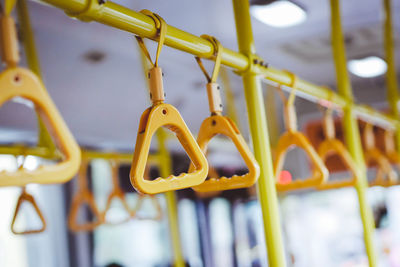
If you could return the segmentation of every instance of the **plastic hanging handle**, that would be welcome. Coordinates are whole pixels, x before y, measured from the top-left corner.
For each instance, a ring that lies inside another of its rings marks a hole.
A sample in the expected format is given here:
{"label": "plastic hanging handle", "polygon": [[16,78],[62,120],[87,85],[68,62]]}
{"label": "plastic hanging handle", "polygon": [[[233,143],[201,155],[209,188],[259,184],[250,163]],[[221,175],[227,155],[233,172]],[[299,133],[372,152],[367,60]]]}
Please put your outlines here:
{"label": "plastic hanging handle", "polygon": [[[191,187],[202,183],[206,178],[208,170],[208,165],[205,157],[185,123],[177,110],[171,105],[164,103],[151,107],[144,112],[140,121],[139,127],[133,159],[130,175],[131,182],[135,189],[144,194],[155,194],[163,192]],[[195,166],[195,170],[190,173],[183,173],[178,176],[171,175],[166,178],[160,178],[150,181],[145,179],[144,174],[150,147],[151,139],[154,134],[159,127],[165,127],[174,132],[191,160]]]}
{"label": "plastic hanging handle", "polygon": [[[7,52],[8,56],[3,55],[3,59],[6,59],[7,67],[0,75],[0,106],[16,97],[21,97],[33,102],[37,113],[42,119],[45,125],[49,130],[57,146],[64,156],[61,161],[53,165],[41,166],[35,170],[31,171],[24,169],[20,169],[15,172],[7,172],[5,171],[0,173],[0,186],[23,186],[30,183],[48,184],[55,183],[62,183],[66,182],[72,178],[78,170],[80,162],[80,150],[72,135],[40,80],[34,73],[27,69],[16,67],[13,66],[18,62],[13,59],[12,52],[17,43],[11,45]],[[9,37],[14,39],[11,29],[15,28],[14,21],[10,21],[10,17],[1,17],[2,25],[2,39]],[[5,34],[4,28],[8,29]],[[3,26],[5,22],[7,26]]]}
{"label": "plastic hanging handle", "polygon": [[[119,179],[118,170],[119,170],[118,165],[114,160],[112,163],[111,161],[111,166],[112,182],[113,186],[112,190],[107,198],[106,207],[103,213],[102,214],[102,220],[106,223],[115,225],[124,223],[128,221],[132,215],[132,211],[130,209],[125,197],[125,195],[121,188],[119,183]],[[106,216],[111,207],[111,204],[114,199],[118,199],[121,203],[122,204],[124,209],[127,213],[129,215],[126,219],[119,222],[114,223],[110,223],[106,221]]]}
{"label": "plastic hanging handle", "polygon": [[[19,235],[24,235],[40,233],[45,231],[46,229],[46,222],[44,217],[33,196],[26,192],[25,188],[23,188],[21,193],[18,199],[15,210],[11,225],[11,230],[14,234]],[[31,204],[32,205],[42,224],[41,228],[37,229],[30,230],[18,231],[15,227],[16,219],[18,216],[21,207],[23,202],[27,202]]]}
{"label": "plastic hanging handle", "polygon": [[[211,177],[199,185],[193,187],[194,190],[200,192],[205,192],[227,190],[249,187],[253,185],[257,180],[260,173],[260,169],[258,164],[246,143],[233,121],[224,116],[218,115],[214,115],[205,119],[202,124],[198,136],[197,141],[204,154],[207,152],[207,145],[212,138],[218,134],[221,134],[230,138],[234,144],[244,161],[249,171],[244,175],[239,176],[235,175],[231,177]],[[191,164],[189,172],[193,170],[194,166]]]}
{"label": "plastic hanging handle", "polygon": [[[88,163],[85,159],[82,164],[77,177],[79,186],[78,192],[73,196],[72,202],[68,218],[68,225],[71,231],[75,232],[84,231],[91,231],[103,223],[103,216],[99,211],[92,192],[88,189],[86,180],[87,168]],[[78,223],[78,215],[79,209],[85,202],[93,213],[94,217],[98,220],[81,223]]]}
{"label": "plastic hanging handle", "polygon": [[[294,105],[295,94],[297,78],[293,73],[289,73],[293,77],[291,85],[292,91],[288,99],[284,100],[285,106],[285,115],[287,131],[279,139],[276,151],[276,159],[274,165],[276,180],[276,186],[278,191],[289,191],[310,188],[319,186],[327,180],[329,173],[323,161],[305,136],[297,130],[297,120]],[[287,152],[294,146],[296,146],[304,150],[309,157],[313,165],[312,175],[304,179],[298,179],[289,183],[284,184],[279,182],[279,177],[282,170]],[[283,93],[280,89],[281,94],[283,99],[284,98]]]}
{"label": "plastic hanging handle", "polygon": [[[205,192],[195,191],[196,196],[202,199],[212,198],[217,196],[221,194],[223,192],[221,191],[209,191]],[[215,168],[210,165],[209,164],[208,178],[213,177],[220,177],[218,172]]]}
{"label": "plastic hanging handle", "polygon": [[[130,179],[133,186],[137,191],[146,194],[154,194],[191,187],[202,183],[206,178],[208,170],[208,165],[206,159],[177,109],[171,105],[164,103],[164,93],[162,83],[162,74],[161,70],[158,66],[158,59],[164,40],[167,28],[165,21],[159,16],[148,11],[141,11],[154,19],[159,33],[159,44],[157,49],[156,60],[149,72],[151,99],[153,103],[152,107],[145,110],[141,117],[130,174]],[[183,173],[178,176],[171,175],[166,178],[158,178],[152,181],[146,180],[144,175],[152,137],[159,127],[165,127],[174,132],[191,160],[195,167],[195,171],[191,173]],[[151,62],[150,56],[141,38],[136,37],[140,46]]]}
{"label": "plastic hanging handle", "polygon": [[324,183],[317,186],[317,189],[321,190],[325,190],[334,189],[353,186],[355,185],[359,176],[357,165],[354,161],[352,157],[342,142],[335,137],[335,128],[331,109],[328,109],[325,114],[324,119],[324,127],[325,139],[319,146],[317,150],[319,156],[324,162],[329,156],[336,155],[340,157],[345,165],[349,169],[351,173],[351,177],[343,179],[337,180],[328,180]]}
{"label": "plastic hanging handle", "polygon": [[366,163],[375,162],[377,165],[377,169],[376,178],[372,182],[368,182],[370,186],[381,186],[385,187],[394,185],[398,183],[398,176],[392,167],[389,161],[385,156],[375,145],[375,141],[374,136],[373,127],[370,123],[366,123],[363,133],[364,140],[365,146],[364,155]]}
{"label": "plastic hanging handle", "polygon": [[[255,183],[259,177],[260,171],[259,165],[248,147],[246,142],[240,133],[233,121],[226,117],[221,115],[222,111],[222,103],[220,95],[220,86],[216,83],[221,63],[222,46],[216,38],[206,35],[201,36],[213,43],[214,47],[215,65],[211,76],[208,74],[200,58],[196,56],[196,60],[200,68],[204,74],[208,82],[207,87],[207,92],[211,116],[205,119],[202,124],[198,135],[197,142],[205,155],[206,154],[209,141],[218,134],[224,135],[230,138],[233,142],[238,150],[249,170],[247,174],[240,176],[235,175],[231,177],[227,177],[211,176],[210,167],[208,173],[209,179],[206,180],[201,184],[192,188],[198,192],[208,192],[235,189],[249,187]],[[194,166],[192,163],[188,171],[194,171]]]}

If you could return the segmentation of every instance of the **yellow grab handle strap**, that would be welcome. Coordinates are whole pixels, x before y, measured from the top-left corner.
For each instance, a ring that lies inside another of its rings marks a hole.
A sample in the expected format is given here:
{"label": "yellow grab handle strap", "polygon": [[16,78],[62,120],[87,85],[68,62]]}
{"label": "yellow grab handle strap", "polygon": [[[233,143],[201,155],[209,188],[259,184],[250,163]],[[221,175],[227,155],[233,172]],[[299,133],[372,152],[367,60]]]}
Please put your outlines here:
{"label": "yellow grab handle strap", "polygon": [[[79,188],[77,192],[73,197],[68,218],[68,225],[71,231],[75,232],[84,231],[90,231],[95,229],[95,228],[103,223],[103,216],[99,211],[96,204],[94,197],[92,193],[88,188],[86,179],[87,175],[87,170],[88,162],[85,158],[82,163],[80,168],[77,179]],[[81,223],[78,222],[78,217],[79,209],[85,202],[91,210],[95,219],[94,221],[90,221]]]}
{"label": "yellow grab handle strap", "polygon": [[327,139],[335,139],[335,126],[334,122],[333,115],[332,116],[333,110],[330,108],[328,108],[325,113],[324,116],[324,126],[323,128],[326,140]]}
{"label": "yellow grab handle strap", "polygon": [[[285,120],[287,131],[279,139],[276,151],[276,159],[274,163],[275,176],[277,185],[277,191],[283,191],[303,189],[317,186],[323,183],[327,180],[329,173],[324,163],[306,137],[302,133],[297,130],[297,118],[294,105],[295,95],[298,79],[296,75],[290,72],[287,73],[292,77],[292,79],[289,85],[292,89],[287,100],[285,96],[280,85],[279,86],[279,91],[285,106]],[[293,146],[297,146],[303,149],[309,157],[313,165],[312,175],[305,179],[300,179],[284,184],[280,182],[280,176],[286,156],[286,154]]]}
{"label": "yellow grab handle strap", "polygon": [[360,176],[359,171],[356,164],[351,155],[341,141],[333,137],[334,138],[328,138],[321,143],[318,147],[318,154],[324,162],[329,157],[333,155],[338,155],[347,168],[351,171],[351,177],[338,180],[327,180],[326,182],[319,185],[317,187],[318,190],[336,189],[338,188],[354,186]]}
{"label": "yellow grab handle strap", "polygon": [[162,69],[158,66],[158,62],[161,51],[165,38],[167,29],[167,25],[165,21],[158,15],[147,10],[142,10],[141,12],[150,17],[155,21],[156,26],[158,33],[158,45],[156,55],[155,63],[152,62],[151,57],[146,47],[142,38],[138,36],[136,36],[139,46],[152,65],[152,67],[148,73],[150,97],[153,105],[156,105],[164,102],[165,98],[165,93],[164,93],[162,77],[163,76]]}
{"label": "yellow grab handle strap", "polygon": [[394,131],[390,129],[386,129],[384,133],[384,143],[385,153],[388,154],[397,153],[396,151],[394,139]]}
{"label": "yellow grab handle strap", "polygon": [[[276,159],[274,163],[274,167],[276,179],[277,191],[286,191],[302,189],[308,188],[315,187],[323,183],[327,180],[329,174],[327,169],[322,160],[309,142],[307,138],[301,133],[297,131],[288,131],[279,138],[276,150]],[[283,166],[286,157],[286,153],[294,146],[296,146],[304,150],[308,156],[312,163],[313,167],[311,176],[304,179],[299,179],[292,181],[288,183],[281,183],[279,179]]]}
{"label": "yellow grab handle strap", "polygon": [[[137,191],[146,194],[154,194],[191,187],[202,183],[206,178],[208,170],[208,165],[205,157],[183,119],[176,108],[169,104],[164,103],[155,105],[145,110],[140,120],[132,164],[130,174],[131,183]],[[195,171],[191,173],[183,173],[178,176],[171,175],[166,178],[158,178],[152,181],[146,180],[144,175],[152,137],[159,127],[165,127],[174,132],[191,160],[195,166]]]}
{"label": "yellow grab handle strap", "polygon": [[31,101],[35,104],[36,111],[52,134],[55,143],[64,156],[61,161],[53,165],[44,165],[39,167],[35,170],[29,171],[25,169],[14,172],[10,172],[4,171],[0,173],[0,186],[22,186],[31,183],[47,184],[54,183],[63,183],[70,180],[76,173],[79,167],[81,154],[79,147],[50,97],[44,88],[40,80],[36,75],[29,70],[21,68],[8,68],[0,74],[0,106],[15,97],[21,97]]}
{"label": "yellow grab handle strap", "polygon": [[155,62],[153,63],[150,55],[143,40],[140,36],[135,36],[141,49],[152,65],[154,67],[158,67],[158,62],[162,47],[164,43],[167,30],[167,25],[163,18],[157,14],[154,13],[148,10],[142,10],[140,12],[150,17],[154,20],[158,34],[158,45],[157,49]]}
{"label": "yellow grab handle strap", "polygon": [[221,44],[215,37],[207,35],[201,35],[201,37],[209,41],[213,44],[214,48],[214,52],[215,62],[213,71],[212,76],[209,75],[203,64],[200,57],[195,57],[196,60],[200,68],[206,77],[207,81],[210,83],[215,83],[217,80],[221,64],[223,46]]}
{"label": "yellow grab handle strap", "polygon": [[373,162],[377,164],[377,170],[375,179],[368,184],[371,186],[389,186],[394,185],[398,183],[398,175],[392,167],[389,161],[381,152],[381,151],[376,148],[366,149],[364,157],[367,164]]}
{"label": "yellow grab handle strap", "polygon": [[376,146],[375,141],[375,137],[373,128],[374,126],[370,123],[367,122],[364,128],[363,135],[365,146],[364,155],[367,163],[374,162],[377,164],[377,170],[376,177],[373,181],[369,183],[371,187],[376,185],[380,186],[390,186],[396,184],[398,181],[398,176],[392,167],[389,161],[385,156]]}
{"label": "yellow grab handle strap", "polygon": [[[18,199],[11,225],[11,231],[15,234],[19,235],[23,235],[39,233],[45,231],[46,227],[46,222],[44,217],[33,196],[26,192],[26,188],[24,186]],[[42,227],[38,229],[30,229],[22,231],[17,230],[15,227],[16,220],[19,214],[21,206],[24,201],[30,203],[33,207],[40,220],[42,224]]]}
{"label": "yellow grab handle strap", "polygon": [[375,148],[375,137],[373,129],[373,125],[372,124],[367,122],[365,125],[364,130],[364,141],[366,150]]}
{"label": "yellow grab handle strap", "polygon": [[281,84],[278,85],[278,93],[279,91],[281,97],[284,104],[285,109],[284,107],[285,113],[284,111],[285,121],[286,127],[288,131],[297,131],[297,118],[294,105],[295,95],[296,97],[297,83],[298,79],[296,75],[288,71],[287,72],[292,78],[291,82],[289,85],[292,89],[287,100],[282,90]]}
{"label": "yellow grab handle strap", "polygon": [[[231,177],[222,177],[216,176],[210,177],[200,185],[192,187],[194,190],[200,192],[205,192],[227,190],[249,187],[253,185],[257,180],[260,173],[260,169],[258,164],[246,142],[240,133],[233,121],[224,116],[218,115],[214,115],[205,119],[202,124],[198,136],[197,141],[204,154],[207,152],[207,146],[210,140],[216,135],[221,134],[226,136],[231,139],[244,161],[249,171],[245,174],[240,176],[235,175]],[[193,171],[194,167],[195,166],[191,165],[189,171]],[[208,176],[211,176],[210,171]]]}
{"label": "yellow grab handle strap", "polygon": [[9,67],[16,67],[20,60],[18,40],[15,22],[12,16],[8,15],[1,15],[0,21],[1,45],[1,51],[2,61]]}
{"label": "yellow grab handle strap", "polygon": [[223,47],[218,40],[214,37],[207,35],[202,35],[201,37],[208,40],[213,44],[214,48],[215,63],[213,71],[212,76],[209,75],[202,62],[199,57],[195,57],[196,60],[200,68],[204,74],[208,82],[206,87],[207,89],[207,93],[209,105],[209,109],[212,114],[216,114],[220,115],[223,111],[222,98],[221,100],[220,86],[217,82],[217,80],[221,64],[222,52]]}

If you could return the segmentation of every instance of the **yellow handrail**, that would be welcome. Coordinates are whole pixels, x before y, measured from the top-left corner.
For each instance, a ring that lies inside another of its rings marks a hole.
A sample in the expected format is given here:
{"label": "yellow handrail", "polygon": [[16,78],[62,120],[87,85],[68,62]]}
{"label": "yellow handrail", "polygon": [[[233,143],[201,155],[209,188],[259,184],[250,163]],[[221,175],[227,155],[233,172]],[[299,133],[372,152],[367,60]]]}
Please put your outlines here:
{"label": "yellow handrail", "polygon": [[[132,10],[108,0],[104,4],[92,3],[92,8],[86,10],[91,2],[98,2],[93,0],[39,0],[62,9],[69,14],[75,14],[78,18],[80,12],[84,12],[84,21],[94,21],[135,34],[142,37],[157,40],[157,30],[154,20],[143,14]],[[298,78],[298,91],[302,93],[299,97],[307,95],[319,101],[321,101],[333,103],[340,108],[351,107],[357,115],[368,118],[374,124],[379,124],[385,127],[390,127],[395,125],[399,125],[397,118],[372,109],[367,108],[364,106],[356,105],[351,101],[329,89],[324,86],[319,86]],[[223,50],[221,63],[238,71],[244,71],[249,70],[262,76],[267,80],[284,85],[289,86],[291,82],[291,77],[287,72],[275,68],[271,66],[266,67],[265,61],[252,53],[248,54],[241,52],[236,52],[230,49],[224,47]],[[165,45],[204,58],[210,58],[214,53],[214,49],[212,43],[198,36],[193,35],[168,24],[168,30],[166,34]]]}
{"label": "yellow handrail", "polygon": [[[268,133],[265,119],[264,104],[262,98],[259,75],[270,81],[289,86],[292,78],[287,72],[271,67],[266,68],[263,60],[255,55],[254,45],[251,30],[249,10],[249,4],[247,0],[233,0],[234,5],[240,53],[225,48],[222,57],[222,64],[235,69],[243,75],[250,127],[255,155],[261,166],[261,176],[258,187],[263,214],[270,265],[275,266],[285,266],[285,261],[279,223],[279,215],[277,207],[276,191],[273,185],[273,180],[268,178],[273,176]],[[364,224],[364,235],[370,266],[376,266],[376,258],[373,249],[373,222],[371,212],[366,202],[365,189],[367,185],[365,164],[363,159],[359,133],[355,117],[368,118],[369,122],[380,125],[384,127],[400,129],[398,117],[395,113],[387,115],[364,106],[354,104],[349,79],[346,72],[346,62],[343,43],[343,38],[340,26],[339,5],[338,0],[331,0],[332,6],[332,34],[334,41],[334,49],[339,86],[339,94],[324,87],[315,85],[304,80],[298,79],[298,92],[303,93],[299,96],[308,96],[319,102],[324,101],[344,110],[344,124],[346,140],[350,151],[358,166],[361,176],[356,186],[360,204],[360,211]],[[69,13],[88,21],[92,20],[151,39],[156,40],[157,34],[155,22],[149,17],[109,1],[99,5],[96,0],[40,0],[64,10]],[[199,37],[168,25],[165,45],[208,59],[214,52],[212,43]],[[391,98],[391,107],[397,106],[398,100]],[[400,140],[400,131],[397,131],[397,140]],[[400,142],[396,142],[399,147]]]}
{"label": "yellow handrail", "polygon": [[[17,0],[17,7],[18,21],[20,25],[20,29],[23,39],[23,43],[27,61],[29,69],[31,69],[38,77],[42,77],[41,76],[40,66],[36,47],[32,28],[30,22],[29,14],[27,5],[25,0]],[[45,125],[40,116],[37,116],[38,124],[38,140],[37,147],[45,147],[52,153],[56,156],[56,147]]]}
{"label": "yellow handrail", "polygon": [[[345,140],[349,151],[355,162],[359,171],[359,175],[355,186],[357,193],[359,203],[360,213],[363,225],[364,240],[370,267],[374,267],[377,266],[377,260],[374,248],[374,242],[373,238],[374,234],[374,221],[371,208],[368,204],[366,193],[366,191],[368,184],[365,164],[355,108],[351,104],[344,109],[343,124]],[[333,49],[333,56],[335,65],[337,80],[339,94],[345,98],[349,103],[353,103],[353,95],[349,76],[347,70],[345,45],[342,31],[339,0],[331,0],[331,37]]]}
{"label": "yellow handrail", "polygon": [[[263,223],[269,263],[269,266],[280,267],[286,266],[285,253],[283,245],[276,187],[275,186],[273,166],[268,134],[267,124],[260,77],[253,70],[253,68],[249,68],[249,70],[241,73],[242,75],[249,123],[254,155],[260,166],[260,176],[258,180],[257,187],[258,195],[263,217]],[[251,65],[253,65],[252,56],[255,52],[254,42],[251,23],[248,0],[233,0],[233,4],[238,44],[240,53],[247,56]]]}
{"label": "yellow handrail", "polygon": [[[184,267],[185,263],[182,252],[181,241],[180,237],[178,215],[176,194],[174,191],[164,192],[167,206],[168,223],[171,241],[174,265],[176,267]],[[168,137],[167,132],[161,128],[156,132],[156,136],[158,145],[158,150],[157,154],[153,154],[148,156],[148,165],[153,163],[158,166],[159,166],[159,170],[162,177],[167,177],[172,171],[172,160],[169,151],[168,152],[166,141]],[[150,67],[145,55],[141,52],[143,51],[139,49],[144,77],[146,77],[148,69]],[[145,79],[148,88],[149,87],[148,80],[149,79]]]}

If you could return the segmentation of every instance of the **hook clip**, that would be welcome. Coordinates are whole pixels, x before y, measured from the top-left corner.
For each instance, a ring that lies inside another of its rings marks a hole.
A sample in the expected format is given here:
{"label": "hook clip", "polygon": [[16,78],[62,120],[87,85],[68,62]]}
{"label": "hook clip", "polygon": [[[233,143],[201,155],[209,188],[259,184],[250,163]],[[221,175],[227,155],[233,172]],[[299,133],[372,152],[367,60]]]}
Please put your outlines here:
{"label": "hook clip", "polygon": [[165,99],[165,95],[162,78],[163,74],[162,70],[159,66],[158,62],[162,47],[164,43],[167,30],[167,25],[163,18],[157,14],[153,13],[148,10],[143,10],[140,12],[152,18],[154,21],[157,29],[158,43],[156,55],[155,62],[152,61],[150,54],[145,44],[143,39],[139,36],[135,36],[140,48],[151,64],[152,66],[148,72],[150,96],[153,105],[155,105],[163,103]]}
{"label": "hook clip", "polygon": [[207,86],[206,84],[209,105],[209,109],[212,115],[218,114],[219,116],[223,110],[223,106],[221,98],[220,86],[217,82],[217,80],[221,64],[222,54],[222,50],[223,48],[221,44],[215,37],[207,35],[201,35],[201,37],[209,41],[213,44],[214,48],[215,65],[211,76],[209,75],[202,62],[200,57],[195,57],[196,60],[200,68],[204,74],[207,80]]}

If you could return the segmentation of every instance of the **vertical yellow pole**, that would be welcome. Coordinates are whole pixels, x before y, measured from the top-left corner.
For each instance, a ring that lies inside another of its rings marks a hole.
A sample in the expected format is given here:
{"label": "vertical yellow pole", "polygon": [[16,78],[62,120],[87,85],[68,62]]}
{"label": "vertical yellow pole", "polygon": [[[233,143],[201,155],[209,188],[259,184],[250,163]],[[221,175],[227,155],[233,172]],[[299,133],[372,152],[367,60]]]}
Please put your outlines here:
{"label": "vertical yellow pole", "polygon": [[[387,66],[386,78],[387,94],[387,99],[391,109],[391,112],[394,118],[399,119],[399,103],[400,99],[398,91],[398,84],[396,70],[395,62],[394,41],[393,35],[392,16],[391,0],[383,0],[384,4],[385,17],[384,26],[384,38],[385,54]],[[400,128],[398,128],[396,132],[396,140],[397,150],[400,151]]]}
{"label": "vertical yellow pole", "polygon": [[[275,184],[273,166],[270,148],[265,110],[260,77],[251,71],[251,67],[242,75],[243,79],[244,89],[248,112],[248,118],[255,157],[260,165],[261,171],[257,186],[259,199],[262,211],[266,244],[268,251],[269,266],[279,267],[286,266],[285,255],[283,246],[277,195]],[[249,0],[233,0],[233,4],[237,33],[238,44],[240,52],[248,56],[250,61],[255,51],[249,9]],[[251,60],[250,66],[254,63]]]}
{"label": "vertical yellow pole", "polygon": [[[177,206],[176,195],[174,191],[170,191],[165,193],[165,195],[167,206],[169,223],[169,227],[173,253],[174,265],[176,267],[184,267],[185,265],[184,259],[182,254],[180,236],[179,230],[178,215]],[[158,143],[158,157],[161,177],[165,177],[169,176],[172,172],[171,168],[172,164],[171,160],[170,155],[166,146],[166,132],[162,129],[158,129],[157,134],[156,132]]]}
{"label": "vertical yellow pole", "polygon": [[[27,60],[28,66],[38,77],[41,77],[40,66],[36,48],[32,28],[30,22],[28,8],[25,0],[18,0],[17,3],[18,20],[20,24],[20,28],[23,39],[24,48]],[[54,143],[42,120],[39,115],[37,115],[38,123],[38,146],[43,147],[47,147],[50,151],[54,152],[56,148]]]}
{"label": "vertical yellow pole", "polygon": [[[179,228],[177,205],[176,195],[174,191],[164,193],[167,206],[168,220],[172,249],[174,265],[176,267],[184,267],[185,263],[182,252]],[[167,133],[161,128],[157,130],[156,135],[158,143],[158,149],[157,158],[161,177],[168,177],[172,172],[172,163],[170,155],[166,145]],[[139,49],[139,53],[140,53],[144,76],[147,77],[147,71],[149,67],[147,59],[143,53],[141,49]],[[146,82],[148,81],[146,78]]]}
{"label": "vertical yellow pole", "polygon": [[355,185],[357,192],[359,203],[360,213],[363,225],[364,239],[367,254],[369,262],[369,266],[373,267],[377,266],[373,237],[374,233],[374,222],[371,209],[368,204],[366,193],[368,185],[365,162],[364,160],[357,120],[352,107],[353,101],[353,97],[351,85],[347,70],[346,55],[342,30],[341,25],[339,0],[331,0],[331,34],[333,49],[333,55],[335,64],[338,88],[339,93],[348,100],[349,105],[344,110],[344,116],[343,120],[344,126],[344,131],[346,143],[350,152],[358,166],[359,174],[359,178],[357,184]]}

